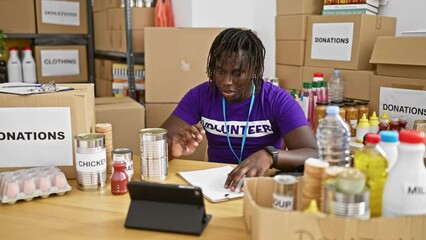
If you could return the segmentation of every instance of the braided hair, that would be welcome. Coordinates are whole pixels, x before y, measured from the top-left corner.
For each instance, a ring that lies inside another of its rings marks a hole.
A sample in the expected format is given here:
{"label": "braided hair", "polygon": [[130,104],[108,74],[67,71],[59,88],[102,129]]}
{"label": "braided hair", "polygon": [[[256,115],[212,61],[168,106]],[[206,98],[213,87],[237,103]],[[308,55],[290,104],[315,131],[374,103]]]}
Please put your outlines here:
{"label": "braided hair", "polygon": [[209,79],[210,87],[214,86],[214,78],[216,63],[221,60],[234,56],[234,61],[236,61],[238,57],[242,55],[245,59],[248,65],[247,73],[250,78],[251,76],[256,87],[256,93],[260,92],[264,69],[265,49],[263,44],[261,41],[252,31],[238,28],[228,28],[221,32],[214,40],[210,49],[207,61],[207,74]]}

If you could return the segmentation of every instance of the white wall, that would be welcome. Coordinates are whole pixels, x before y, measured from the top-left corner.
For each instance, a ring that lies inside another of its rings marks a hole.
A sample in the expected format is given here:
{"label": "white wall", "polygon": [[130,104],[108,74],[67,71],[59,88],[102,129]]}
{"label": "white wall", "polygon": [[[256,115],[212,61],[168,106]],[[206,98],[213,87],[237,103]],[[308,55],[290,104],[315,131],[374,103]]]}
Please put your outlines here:
{"label": "white wall", "polygon": [[380,6],[379,11],[379,15],[388,16],[392,16],[397,17],[396,35],[400,36],[403,31],[417,30],[421,29],[426,30],[426,0],[389,0],[387,6]]}

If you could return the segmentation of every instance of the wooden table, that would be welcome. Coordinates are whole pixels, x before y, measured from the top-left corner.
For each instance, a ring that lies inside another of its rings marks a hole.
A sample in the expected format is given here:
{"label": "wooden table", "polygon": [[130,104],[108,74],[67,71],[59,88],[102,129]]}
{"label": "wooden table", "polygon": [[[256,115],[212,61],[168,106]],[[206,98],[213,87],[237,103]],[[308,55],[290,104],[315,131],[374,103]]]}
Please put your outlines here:
{"label": "wooden table", "polygon": [[[130,201],[129,195],[112,195],[110,190],[109,181],[105,189],[93,192],[77,190],[76,180],[69,180],[72,190],[61,196],[53,195],[45,199],[37,198],[29,202],[21,201],[11,205],[7,204],[0,205],[0,240],[19,239],[54,239],[63,240],[70,239],[74,240],[97,239],[176,239],[247,239],[251,238],[246,231],[243,216],[243,199],[233,200],[220,203],[210,203],[205,199],[206,213],[214,215],[201,236],[197,236],[162,232],[131,229],[124,228],[124,224]],[[199,170],[214,167],[223,166],[223,164],[198,161],[182,160],[178,159],[170,161],[167,183],[186,184],[176,173],[182,171]],[[134,180],[140,180],[140,170],[136,165]]]}

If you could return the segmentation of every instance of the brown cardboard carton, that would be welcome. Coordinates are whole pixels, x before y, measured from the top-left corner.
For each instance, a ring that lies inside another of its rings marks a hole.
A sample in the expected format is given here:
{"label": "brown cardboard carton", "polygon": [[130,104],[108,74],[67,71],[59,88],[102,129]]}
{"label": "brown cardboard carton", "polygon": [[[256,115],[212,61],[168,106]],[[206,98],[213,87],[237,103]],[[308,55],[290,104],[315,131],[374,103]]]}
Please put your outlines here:
{"label": "brown cardboard carton", "polygon": [[278,78],[279,84],[280,87],[286,89],[295,89],[299,90],[302,89],[302,83],[303,67],[301,66],[297,66],[285,65],[277,64],[276,67],[276,77]]}
{"label": "brown cardboard carton", "polygon": [[377,37],[382,36],[395,36],[396,18],[392,17],[378,16],[358,14],[352,15],[339,15],[317,16],[308,16],[305,58],[305,65],[312,67],[330,67],[342,69],[365,70],[373,70],[375,66],[370,63],[371,54]]}
{"label": "brown cardboard carton", "polygon": [[94,45],[95,49],[100,50],[109,51],[111,48],[112,44],[109,35],[106,23],[107,21],[107,16],[106,11],[102,11],[98,12],[94,12],[93,15],[93,23],[94,41]]}
{"label": "brown cardboard carton", "polygon": [[[150,27],[155,26],[154,17],[154,8],[132,8],[132,30],[144,30],[145,27]],[[111,8],[106,10],[107,12],[107,30],[125,30],[126,28],[125,21],[124,8]]]}
{"label": "brown cardboard carton", "polygon": [[377,75],[393,76],[417,78],[426,78],[426,37],[378,37],[375,43],[370,62],[376,64],[377,64]]}
{"label": "brown cardboard carton", "polygon": [[275,21],[275,40],[306,40],[306,36],[307,16],[309,15],[282,15],[280,16],[276,16]]}
{"label": "brown cardboard carton", "polygon": [[371,79],[370,96],[370,115],[374,111],[378,112],[379,108],[380,92],[380,87],[396,88],[416,90],[426,90],[426,80],[424,79],[409,78],[395,77],[375,75],[372,75]]}
{"label": "brown cardboard carton", "polygon": [[296,1],[292,0],[277,0],[276,3],[277,12],[276,16],[283,15],[308,14],[322,14],[323,2],[324,1],[312,0]]}
{"label": "brown cardboard carton", "polygon": [[[146,128],[156,128],[161,126],[164,121],[168,118],[176,107],[178,103],[169,103],[171,104],[163,103],[146,103]],[[208,159],[206,159],[207,140],[204,135],[204,140],[200,144],[196,151],[190,156],[185,156],[181,157],[182,159],[199,160],[203,161]]]}
{"label": "brown cardboard carton", "polygon": [[208,53],[214,38],[224,29],[220,28],[145,28],[145,55],[146,79],[145,83],[146,91],[146,103],[175,103],[179,102],[186,92],[197,85],[208,80],[206,73],[206,66]]}
{"label": "brown cardboard carton", "polygon": [[109,80],[101,78],[96,77],[95,87],[96,93],[96,97],[112,97],[114,96],[112,86],[113,83],[112,80]]}
{"label": "brown cardboard carton", "polygon": [[96,77],[99,77],[103,79],[112,81],[113,79],[112,70],[113,70],[112,66],[114,61],[108,59],[96,58],[95,59],[95,71]]}
{"label": "brown cardboard carton", "polygon": [[[342,76],[344,80],[344,97],[347,98],[365,100],[370,100],[370,88],[371,78],[374,73],[373,71],[351,70],[340,70]],[[333,74],[334,68],[309,67],[304,66],[303,69],[303,75],[302,82],[312,82],[314,72],[322,72],[324,75],[324,79],[327,83]]]}
{"label": "brown cardboard carton", "polygon": [[[57,83],[83,82],[88,82],[88,74],[87,53],[85,45],[69,45],[65,46],[35,46],[35,58],[37,71],[37,75],[38,83],[48,83],[54,81]],[[68,61],[66,64],[77,65],[74,61],[76,59],[72,59],[72,61],[69,61],[71,59],[66,59],[60,51],[63,50],[65,51],[70,50],[77,50],[79,62],[77,68],[79,73],[73,74],[74,75],[60,74],[60,73],[50,76],[46,74],[46,70],[42,66],[42,62],[46,63],[45,59],[42,59],[41,51],[51,51],[51,50],[60,52],[55,52],[55,57],[50,56],[49,58],[54,60],[48,64],[55,64],[55,61],[62,60]]]}
{"label": "brown cardboard carton", "polygon": [[[42,16],[52,15],[57,14],[57,15],[68,14],[72,15],[76,12],[68,12],[60,8],[60,6],[52,9],[42,9],[42,0],[36,0],[36,9],[37,29],[37,33],[42,33],[49,34],[53,33],[72,34],[88,34],[87,4],[88,0],[66,0],[58,1],[55,3],[65,2],[63,1],[78,3],[79,7],[78,15],[79,17],[79,24],[75,25],[72,25],[55,22],[56,23],[46,23]],[[49,3],[50,7],[53,4]]]}
{"label": "brown cardboard carton", "polygon": [[[60,86],[65,86],[74,88],[74,90],[52,93],[29,95],[0,94],[0,107],[69,107],[71,112],[71,119],[72,135],[75,136],[79,134],[93,132],[95,125],[94,84],[60,84]],[[75,166],[58,166],[65,174],[68,179],[75,179],[76,177]],[[0,171],[7,170],[16,170],[8,168],[4,169],[0,168]],[[0,156],[0,161],[10,161],[10,159],[2,159]],[[39,163],[34,162],[34,166],[39,166]],[[35,152],[34,154],[40,154]],[[24,149],[18,149],[21,150],[26,150]]]}
{"label": "brown cardboard carton", "polygon": [[36,33],[35,16],[35,6],[33,1],[23,0],[0,0],[0,28],[6,33],[29,33],[33,34]]}
{"label": "brown cardboard carton", "polygon": [[305,50],[305,41],[295,40],[282,40],[284,41],[277,40],[276,43],[276,64],[290,65],[299,66],[303,66],[304,64]]}
{"label": "brown cardboard carton", "polygon": [[[304,213],[300,211],[282,211],[272,208],[272,198],[274,182],[273,178],[261,177],[256,178],[246,178],[244,185],[244,195],[243,212],[246,228],[253,240],[269,239],[267,240],[282,239],[284,235],[286,240],[368,240],[390,240],[394,239],[409,240],[423,240],[425,236],[426,222],[426,215],[386,218],[375,218],[368,220],[359,220],[340,217],[318,215],[310,213]],[[302,187],[300,183],[301,188],[298,185],[299,195]]]}
{"label": "brown cardboard carton", "polygon": [[[111,44],[109,51],[126,52],[127,48],[127,43],[126,32],[123,30],[109,30],[108,33],[108,39]],[[145,48],[145,43],[144,30],[133,30],[132,32],[133,44],[133,52],[137,53],[141,53],[144,52]]]}
{"label": "brown cardboard carton", "polygon": [[139,130],[145,128],[145,107],[129,97],[103,97],[95,99],[95,110],[97,123],[111,123],[113,131],[113,148],[130,148],[135,155],[140,155]]}
{"label": "brown cardboard carton", "polygon": [[121,6],[121,0],[93,0],[93,9],[92,7],[93,12],[105,11],[106,9],[111,8],[117,8]]}

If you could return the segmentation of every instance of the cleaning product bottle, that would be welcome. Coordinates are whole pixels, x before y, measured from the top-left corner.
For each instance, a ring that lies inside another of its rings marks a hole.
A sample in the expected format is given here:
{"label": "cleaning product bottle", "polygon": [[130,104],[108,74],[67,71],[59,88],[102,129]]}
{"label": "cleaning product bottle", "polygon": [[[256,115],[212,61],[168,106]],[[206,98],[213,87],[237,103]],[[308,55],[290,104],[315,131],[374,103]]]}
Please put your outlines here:
{"label": "cleaning product bottle", "polygon": [[380,135],[371,133],[366,135],[365,143],[366,145],[361,149],[356,152],[354,158],[354,167],[362,171],[366,174],[367,185],[370,190],[370,201],[371,217],[380,217],[382,209],[382,201],[383,191],[384,185],[386,181],[387,171],[388,164],[383,151],[378,145],[380,141]]}
{"label": "cleaning product bottle", "polygon": [[9,58],[7,63],[8,81],[11,82],[21,82],[23,81],[22,72],[22,65],[18,55],[18,48],[16,47],[11,47],[9,50]]}
{"label": "cleaning product bottle", "polygon": [[425,139],[425,133],[423,132],[412,130],[403,130],[399,132],[398,159],[390,172],[384,188],[383,197],[383,217],[391,216],[414,215],[426,214],[426,171],[423,159],[425,152],[425,147],[424,143]]}
{"label": "cleaning product bottle", "polygon": [[24,47],[23,50],[22,66],[23,76],[23,82],[28,83],[37,83],[36,68],[35,61],[32,55],[32,51],[30,47]]}

